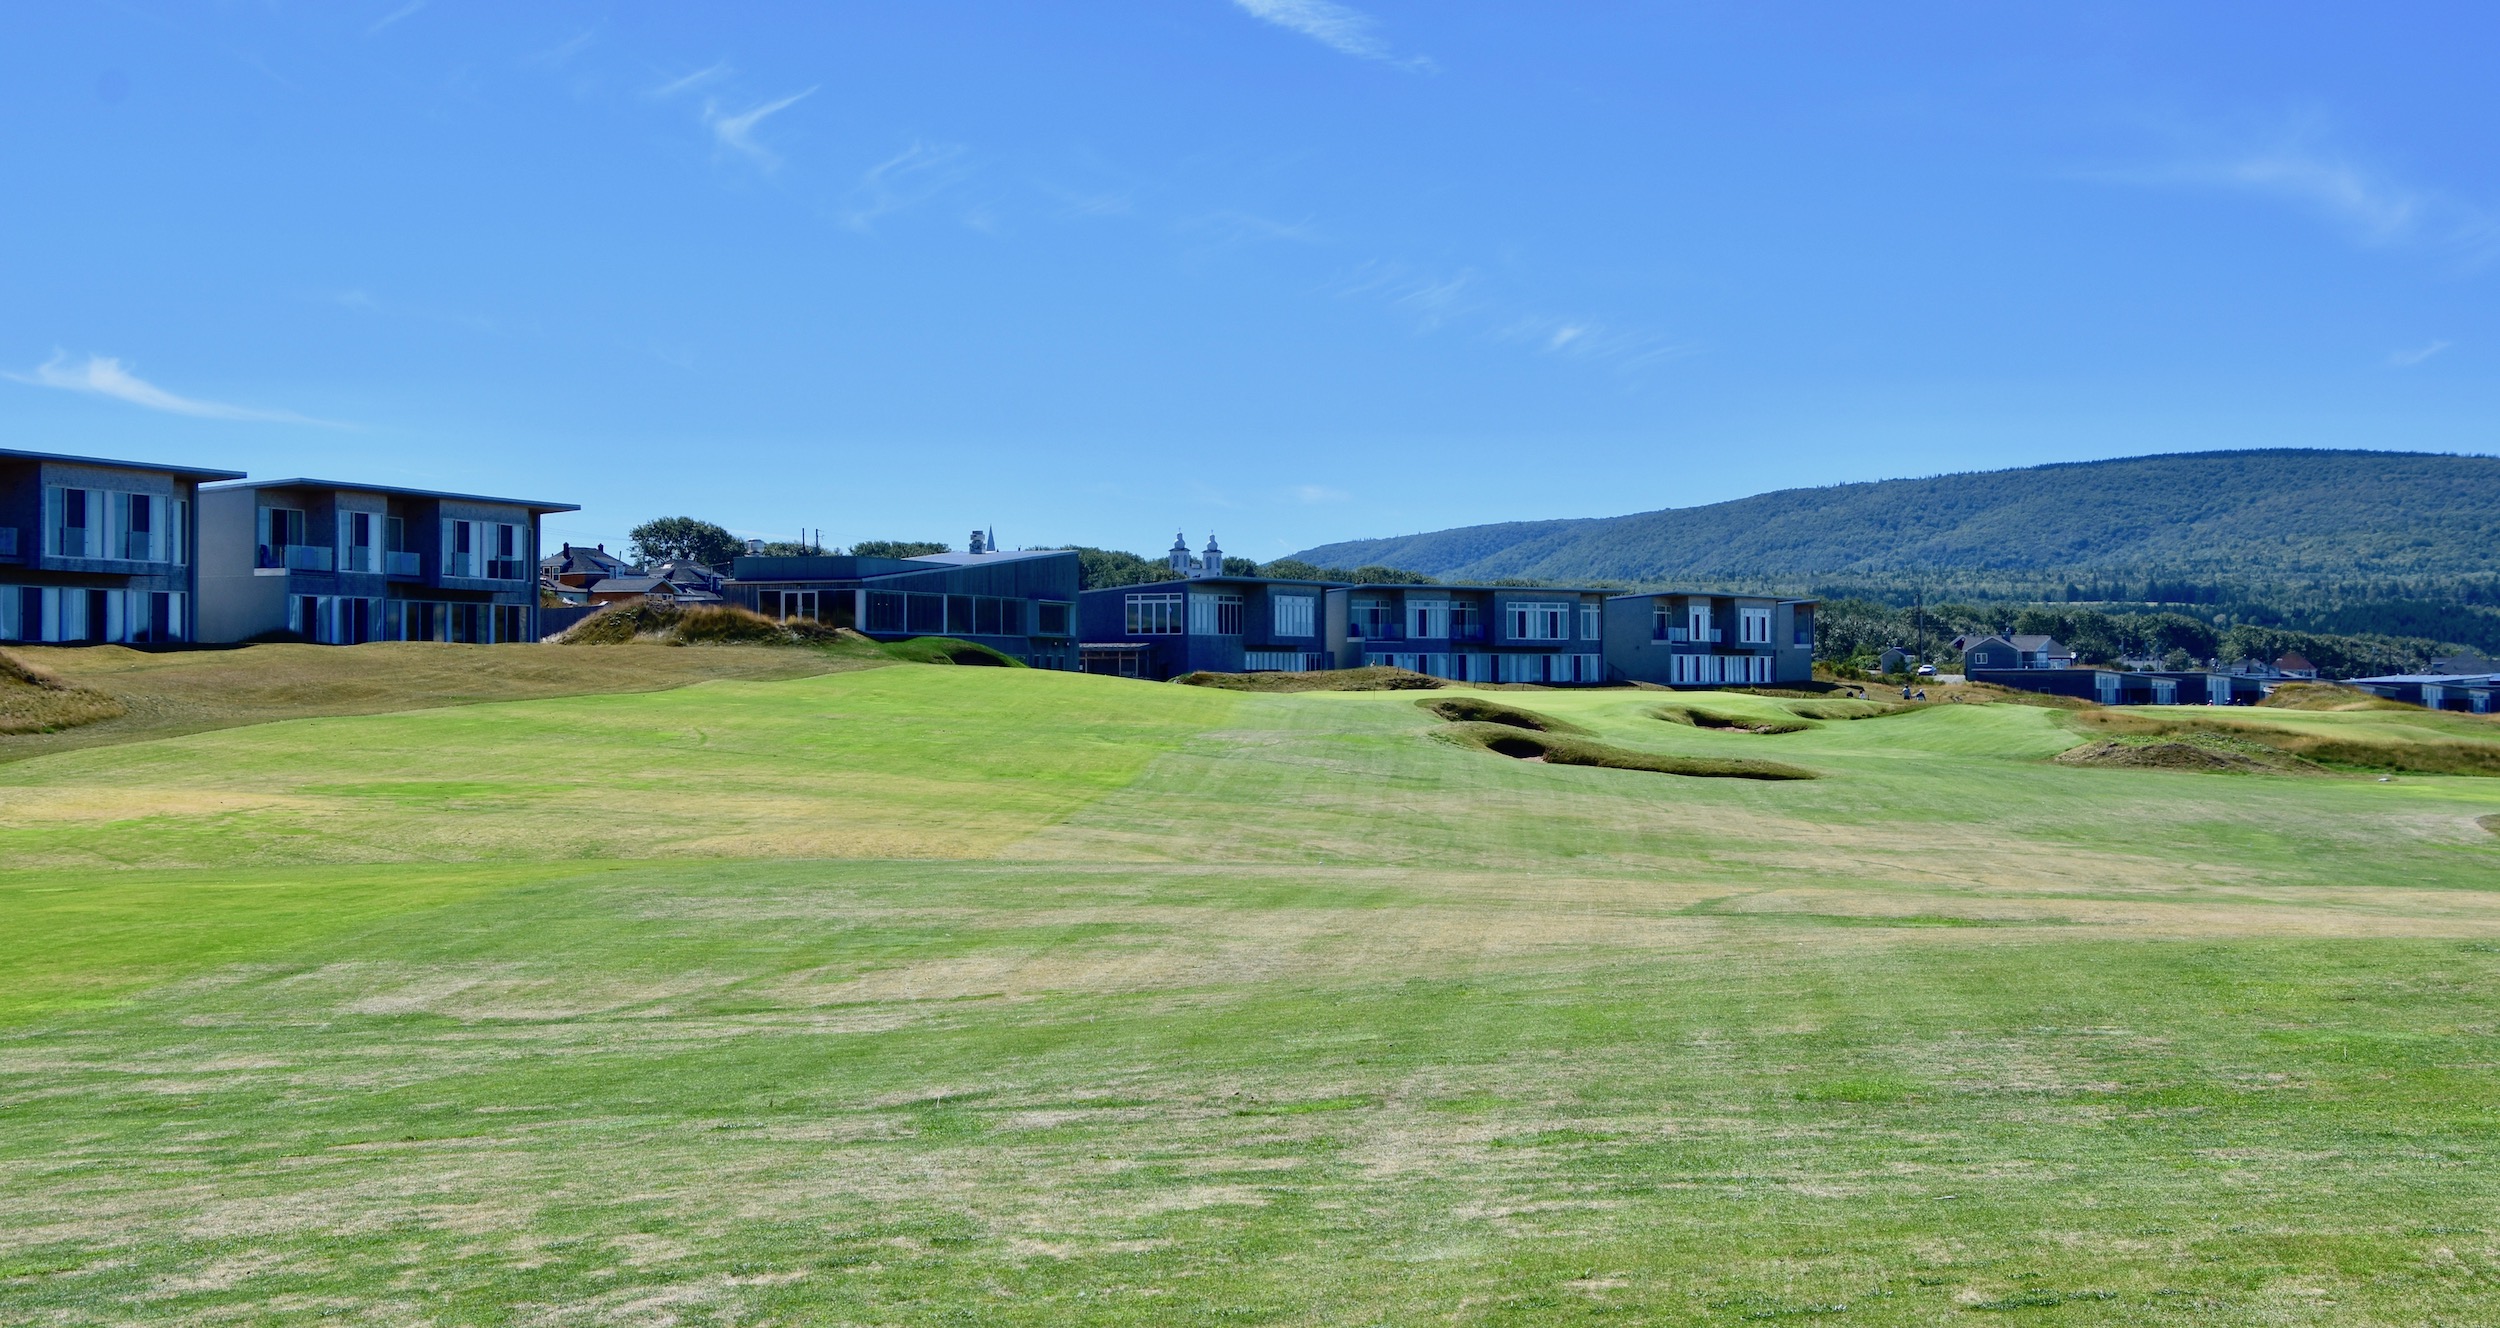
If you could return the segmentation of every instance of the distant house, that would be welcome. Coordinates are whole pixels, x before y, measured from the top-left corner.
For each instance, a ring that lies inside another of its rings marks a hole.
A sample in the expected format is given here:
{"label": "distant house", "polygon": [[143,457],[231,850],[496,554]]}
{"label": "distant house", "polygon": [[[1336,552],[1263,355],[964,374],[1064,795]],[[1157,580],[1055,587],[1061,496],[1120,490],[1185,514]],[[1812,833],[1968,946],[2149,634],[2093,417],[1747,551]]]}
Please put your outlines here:
{"label": "distant house", "polygon": [[192,518],[201,481],[237,479],[239,472],[0,449],[0,641],[164,643],[196,640],[198,541]]}
{"label": "distant house", "polygon": [[1915,661],[1915,656],[1899,647],[1887,647],[1877,655],[1877,672],[1885,674],[1896,674],[1905,672]]}
{"label": "distant house", "polygon": [[2213,670],[2144,670],[2100,667],[1979,669],[1965,666],[1969,680],[2020,690],[2092,700],[2104,705],[2248,705],[2262,698],[2271,681],[2243,673]]}
{"label": "distant house", "polygon": [[722,587],[728,576],[723,571],[692,560],[664,560],[644,569],[648,574],[666,581],[672,586],[676,602],[682,605],[720,602],[723,598]]}
{"label": "distant house", "polygon": [[2303,655],[2295,651],[2285,653],[2272,663],[2277,676],[2288,679],[2313,680],[2319,677],[2319,668]]}
{"label": "distant house", "polygon": [[2050,636],[2029,634],[1990,635],[1970,642],[1963,650],[1966,670],[2056,669],[2071,667],[2075,661],[2074,654]]}
{"label": "distant house", "polygon": [[568,504],[302,478],[217,484],[200,490],[200,641],[234,642],[285,631],[322,644],[351,644],[374,640],[473,643],[536,642],[539,638],[538,532],[544,514],[579,510]]}
{"label": "distant house", "polygon": [[665,577],[643,574],[627,574],[600,579],[586,588],[586,602],[594,606],[641,600],[671,603],[679,601],[679,588]]}
{"label": "distant house", "polygon": [[602,545],[591,547],[572,546],[568,543],[540,560],[541,581],[557,586],[585,589],[603,579],[634,574],[641,570],[624,558],[608,553]]}

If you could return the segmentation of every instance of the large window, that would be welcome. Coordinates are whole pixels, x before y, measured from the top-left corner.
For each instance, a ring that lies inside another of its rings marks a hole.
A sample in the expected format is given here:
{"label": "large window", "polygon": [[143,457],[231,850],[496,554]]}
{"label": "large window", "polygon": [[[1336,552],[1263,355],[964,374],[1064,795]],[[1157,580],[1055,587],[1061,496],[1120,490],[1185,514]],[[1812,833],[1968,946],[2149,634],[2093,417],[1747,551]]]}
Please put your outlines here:
{"label": "large window", "polygon": [[1036,604],[1036,635],[1050,637],[1064,637],[1071,634],[1070,623],[1073,607],[1067,602],[1043,601]]}
{"label": "large window", "polygon": [[1408,630],[1410,638],[1432,640],[1446,639],[1449,635],[1450,617],[1450,603],[1446,601],[1409,601],[1407,608]]}
{"label": "large window", "polygon": [[1399,634],[1396,610],[1390,600],[1383,598],[1356,598],[1349,602],[1349,633],[1355,638],[1373,640],[1396,639]]}
{"label": "large window", "polygon": [[1151,593],[1126,595],[1126,630],[1128,635],[1183,635],[1184,594],[1176,593]]}
{"label": "large window", "polygon": [[1796,605],[1792,611],[1792,644],[1801,647],[1811,647],[1814,643],[1814,613],[1812,605]]}
{"label": "large window", "polygon": [[1600,638],[1600,605],[1583,603],[1580,607],[1580,639],[1593,641]]}
{"label": "large window", "polygon": [[1189,629],[1191,635],[1241,635],[1243,631],[1243,598],[1237,594],[1200,594],[1189,595]]}
{"label": "large window", "polygon": [[183,520],[187,506],[158,496],[119,491],[48,486],[43,489],[43,524],[38,542],[45,556],[145,562],[184,562]]}
{"label": "large window", "polygon": [[527,579],[525,544],[520,527],[514,524],[446,519],[444,576],[511,581]]}
{"label": "large window", "polygon": [[1515,640],[1557,640],[1568,639],[1568,604],[1556,602],[1513,602],[1508,607],[1509,638]]}
{"label": "large window", "polygon": [[1468,601],[1454,601],[1450,607],[1449,637],[1454,640],[1482,640],[1484,635],[1484,627],[1479,604]]}
{"label": "large window", "polygon": [[1315,597],[1305,595],[1277,595],[1272,600],[1273,634],[1278,637],[1310,637],[1316,635]]}
{"label": "large window", "polygon": [[1766,607],[1744,607],[1739,610],[1739,643],[1766,645],[1771,643],[1771,630],[1772,610]]}

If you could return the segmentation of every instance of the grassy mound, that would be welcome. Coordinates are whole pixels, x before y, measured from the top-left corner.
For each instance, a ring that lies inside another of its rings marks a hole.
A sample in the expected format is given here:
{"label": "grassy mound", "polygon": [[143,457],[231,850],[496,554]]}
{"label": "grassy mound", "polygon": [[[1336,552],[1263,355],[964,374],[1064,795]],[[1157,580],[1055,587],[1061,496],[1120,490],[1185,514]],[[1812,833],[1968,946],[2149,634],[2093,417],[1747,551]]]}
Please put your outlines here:
{"label": "grassy mound", "polygon": [[1657,708],[1649,712],[1653,717],[1667,722],[1708,729],[1755,734],[1778,734],[1808,731],[1817,726],[1813,723],[1743,718],[1716,714],[1686,705],[1670,705]]}
{"label": "grassy mound", "polygon": [[1281,693],[1321,691],[1382,691],[1439,689],[1448,685],[1444,680],[1411,671],[1389,667],[1371,666],[1362,668],[1295,673],[1246,673],[1193,672],[1174,679],[1182,684],[1252,692]]}
{"label": "grassy mound", "polygon": [[679,646],[719,646],[818,647],[840,654],[915,663],[1021,668],[1020,662],[990,647],[949,637],[924,637],[883,644],[850,629],[833,627],[811,620],[776,621],[740,606],[710,605],[687,608],[672,604],[646,602],[615,604],[575,624],[558,638],[559,645],[619,645],[642,642]]}
{"label": "grassy mound", "polygon": [[2500,814],[2485,815],[2478,819],[2477,823],[2490,833],[2500,837]]}
{"label": "grassy mound", "polygon": [[5,652],[0,652],[0,735],[52,732],[119,717],[127,712],[123,703],[106,693],[76,685]]}
{"label": "grassy mound", "polygon": [[1439,731],[1452,742],[1511,758],[1555,764],[1642,771],[1690,777],[1768,780],[1809,780],[1819,777],[1812,771],[1784,763],[1736,758],[1699,758],[1635,751],[1579,737],[1532,731],[1494,722],[1460,722]]}
{"label": "grassy mound", "polygon": [[1506,705],[1475,696],[1455,696],[1448,698],[1416,703],[1439,718],[1456,723],[1475,722],[1496,724],[1532,731],[1552,733],[1586,734],[1591,731],[1578,725],[1536,712]]}
{"label": "grassy mound", "polygon": [[683,611],[673,604],[646,601],[613,604],[581,620],[558,636],[557,643],[570,645],[623,644],[643,639],[659,639],[674,628]]}
{"label": "grassy mound", "polygon": [[[1021,662],[990,647],[950,637],[920,637],[878,646],[882,653],[903,662],[982,667],[1025,667]],[[855,633],[843,633],[846,637],[859,641],[870,640]]]}
{"label": "grassy mound", "polygon": [[[2146,715],[2132,712],[2099,710],[2070,717],[2072,725],[2085,733],[2125,739],[2152,739],[2251,744],[2303,762],[2368,770],[2441,775],[2500,776],[2500,741],[2445,737],[2423,732],[2419,726],[2401,721],[2393,726],[2301,730],[2240,722]],[[2407,706],[2428,720],[2430,714]]]}
{"label": "grassy mound", "polygon": [[2421,708],[2376,695],[2358,688],[2324,682],[2285,682],[2257,704],[2267,708],[2314,711],[2413,710]]}
{"label": "grassy mound", "polygon": [[2128,741],[2121,739],[2103,740],[2070,750],[2054,758],[2057,763],[2067,766],[2173,770],[2214,773],[2255,774],[2325,774],[2317,764],[2255,743],[2208,736],[2190,739]]}
{"label": "grassy mound", "polygon": [[1847,721],[1878,717],[1916,707],[1914,702],[1910,707],[1863,699],[1835,699],[1791,704],[1783,708],[1802,719]]}

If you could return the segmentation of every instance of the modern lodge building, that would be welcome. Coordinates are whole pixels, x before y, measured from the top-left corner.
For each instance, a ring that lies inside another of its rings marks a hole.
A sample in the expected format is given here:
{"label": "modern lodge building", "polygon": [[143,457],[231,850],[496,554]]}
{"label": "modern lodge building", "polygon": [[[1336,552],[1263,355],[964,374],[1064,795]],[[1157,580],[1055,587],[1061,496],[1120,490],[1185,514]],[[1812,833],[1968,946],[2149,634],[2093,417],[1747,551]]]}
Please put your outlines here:
{"label": "modern lodge building", "polygon": [[202,482],[240,478],[240,472],[0,448],[0,642],[170,644],[194,640],[200,546],[192,519]]}
{"label": "modern lodge building", "polygon": [[285,633],[322,644],[354,644],[375,640],[484,644],[539,641],[539,522],[544,514],[579,510],[568,504],[300,478],[217,485],[201,490],[201,641],[236,642]]}

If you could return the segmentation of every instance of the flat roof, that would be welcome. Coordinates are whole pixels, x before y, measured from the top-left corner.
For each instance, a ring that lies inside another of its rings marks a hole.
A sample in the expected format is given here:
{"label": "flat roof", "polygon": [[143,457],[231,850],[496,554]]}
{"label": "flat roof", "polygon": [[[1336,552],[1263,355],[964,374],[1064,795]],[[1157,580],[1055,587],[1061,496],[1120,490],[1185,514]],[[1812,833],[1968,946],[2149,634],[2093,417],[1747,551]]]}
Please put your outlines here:
{"label": "flat roof", "polygon": [[1770,593],[1723,590],[1683,589],[1662,589],[1609,595],[1609,599],[1650,598],[1665,596],[1745,598],[1769,599],[1781,604],[1818,604],[1819,598],[1785,597]]}
{"label": "flat roof", "polygon": [[1365,591],[1436,592],[1460,591],[1474,593],[1545,593],[1606,595],[1606,591],[1585,587],[1464,584],[1364,583],[1332,583],[1336,588]]}
{"label": "flat roof", "polygon": [[1073,550],[1055,549],[970,552],[952,552],[912,556],[901,561],[957,566],[978,565],[994,562],[1057,556],[1076,556]]}
{"label": "flat roof", "polygon": [[92,457],[79,455],[0,448],[0,458],[14,458],[39,461],[52,461],[115,468],[154,471],[217,480],[236,480],[244,478],[246,472],[219,469]]}
{"label": "flat roof", "polygon": [[1157,581],[1106,587],[1096,587],[1085,592],[1089,594],[1116,591],[1136,591],[1171,586],[1184,586],[1196,584],[1236,584],[1304,586],[1323,589],[1345,587],[1348,583],[1319,580],[1233,575],[1214,575],[1195,577],[1172,577]]}
{"label": "flat roof", "polygon": [[520,506],[543,512],[566,512],[582,510],[578,505],[529,499],[421,489],[383,484],[348,482],[302,477],[255,480],[213,486],[220,490],[283,488],[327,489]]}

